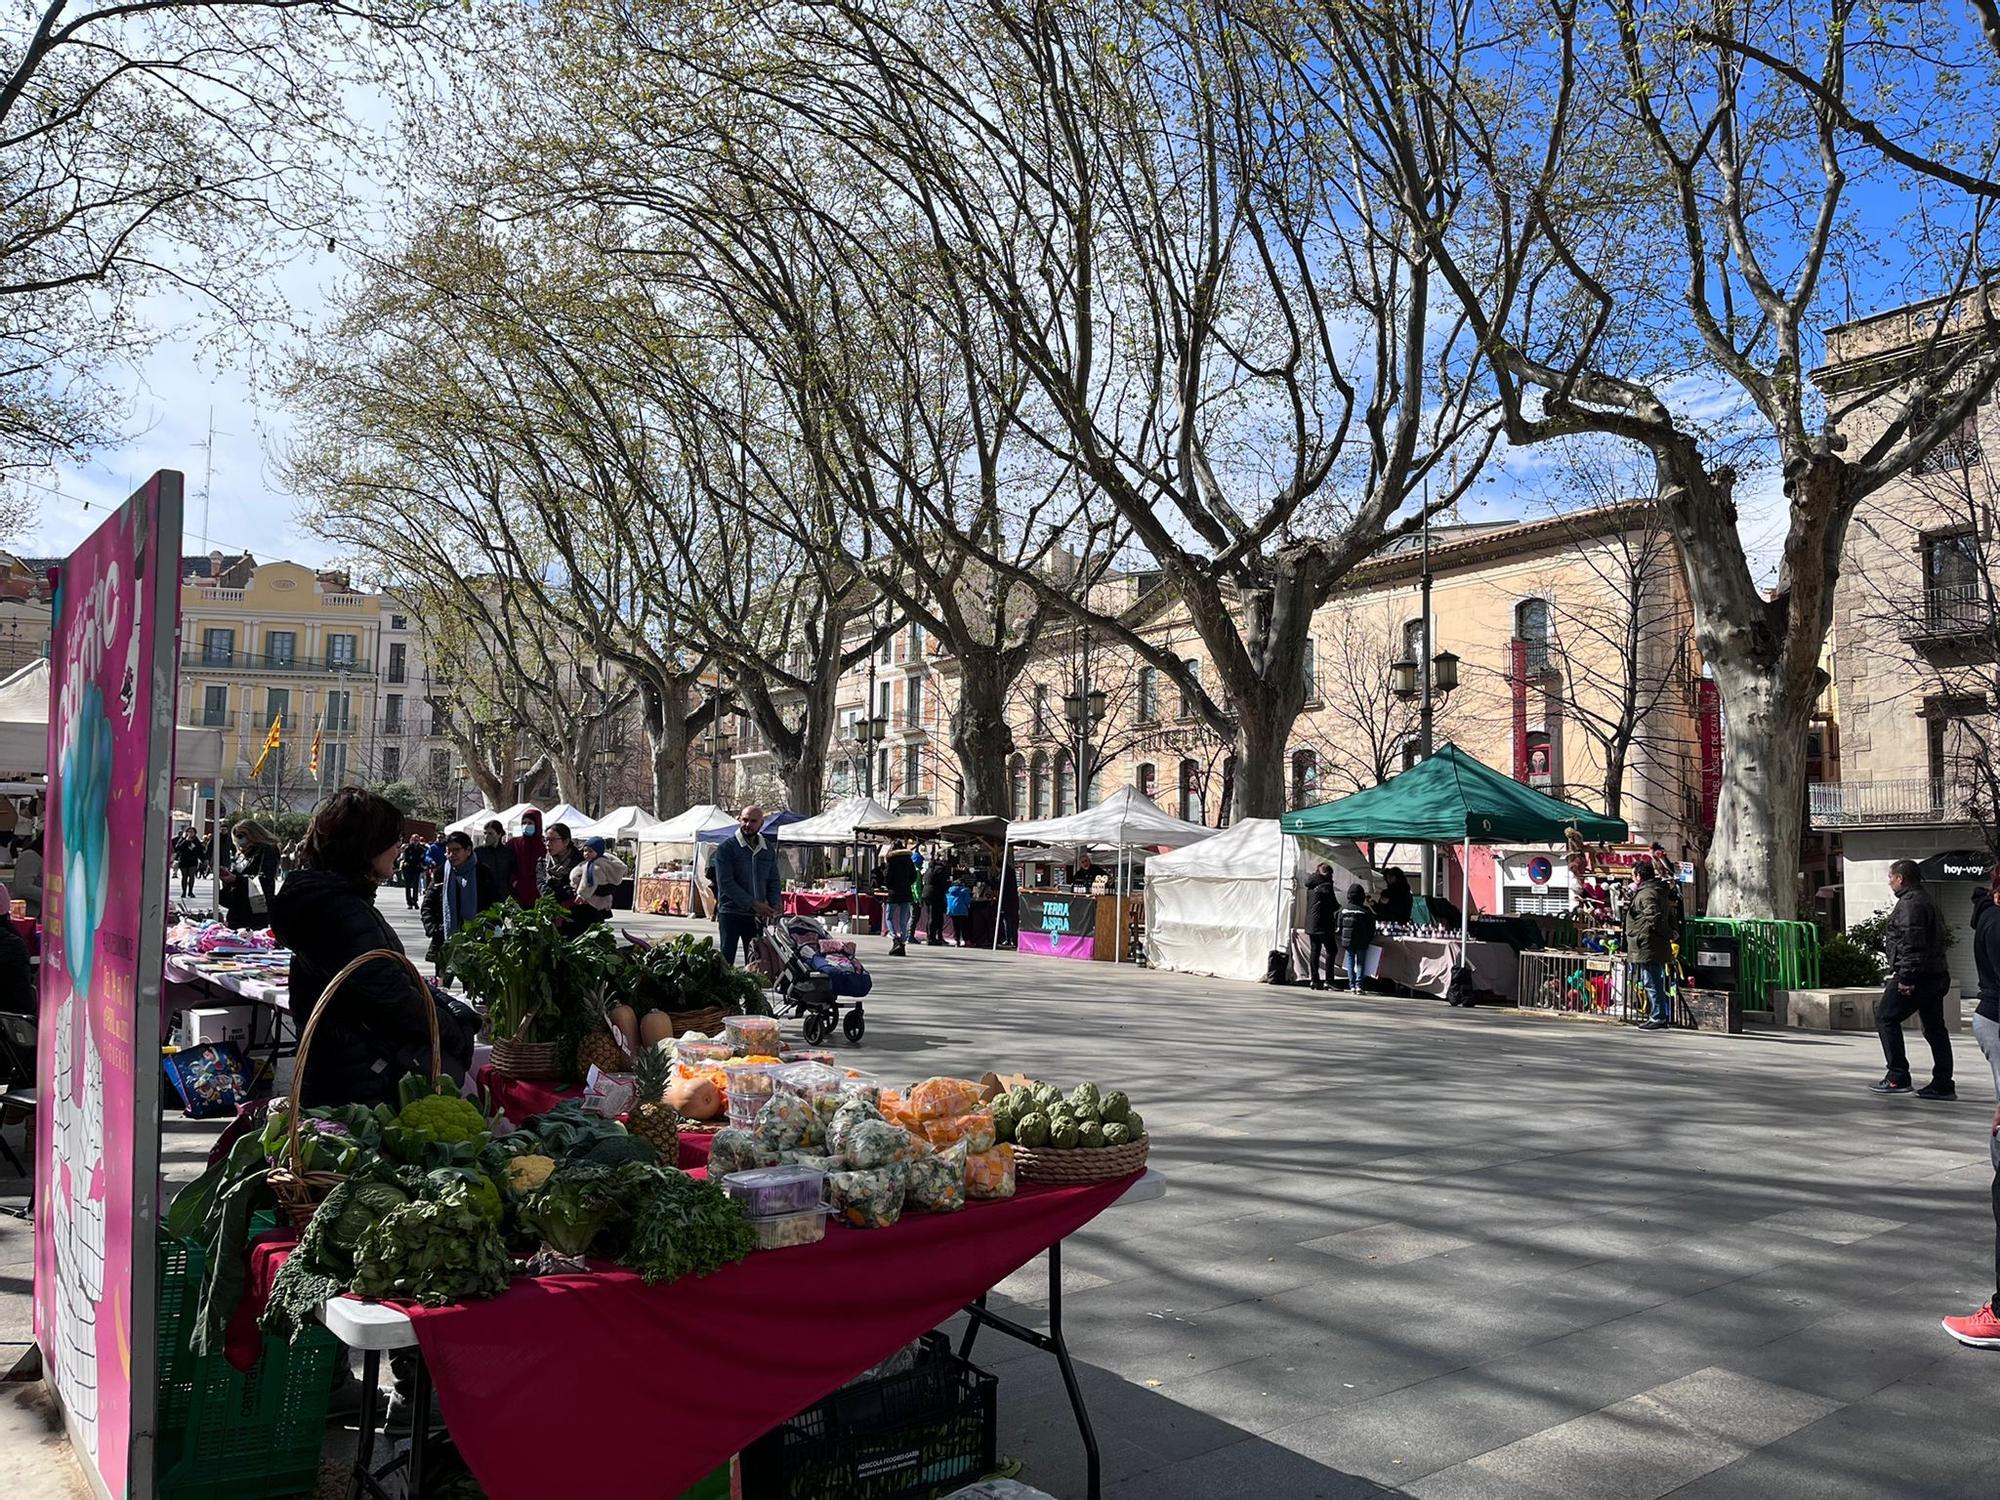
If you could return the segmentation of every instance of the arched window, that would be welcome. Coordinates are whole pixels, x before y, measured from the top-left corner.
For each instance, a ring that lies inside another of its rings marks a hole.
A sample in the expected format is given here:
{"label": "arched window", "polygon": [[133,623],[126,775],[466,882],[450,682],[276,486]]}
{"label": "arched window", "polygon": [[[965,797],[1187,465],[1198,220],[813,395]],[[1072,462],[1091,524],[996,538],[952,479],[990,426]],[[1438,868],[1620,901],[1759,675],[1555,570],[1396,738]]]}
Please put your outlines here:
{"label": "arched window", "polygon": [[1139,723],[1148,724],[1157,722],[1159,717],[1159,673],[1157,668],[1143,665],[1138,672],[1136,717]]}
{"label": "arched window", "polygon": [[1010,817],[1016,821],[1026,820],[1028,813],[1028,770],[1026,758],[1018,753],[1011,757],[1009,764],[1010,796]]}
{"label": "arched window", "polygon": [[1185,821],[1199,823],[1206,822],[1202,802],[1200,763],[1190,757],[1180,761],[1178,776],[1178,802],[1177,815]]}
{"label": "arched window", "polygon": [[1151,800],[1157,801],[1158,789],[1158,776],[1156,764],[1149,762],[1141,762],[1135,769],[1134,785],[1140,794]]}
{"label": "arched window", "polygon": [[1050,816],[1051,794],[1050,762],[1046,752],[1037,750],[1032,759],[1030,769],[1030,816],[1036,820]]}
{"label": "arched window", "polygon": [[1402,633],[1402,652],[1401,659],[1420,663],[1424,658],[1424,623],[1421,616],[1405,621]]}
{"label": "arched window", "polygon": [[1308,748],[1293,751],[1291,758],[1290,806],[1294,809],[1310,806],[1318,801],[1317,781],[1318,769],[1316,752]]}
{"label": "arched window", "polygon": [[1545,598],[1528,598],[1518,602],[1514,611],[1515,637],[1525,648],[1525,670],[1530,677],[1546,674],[1550,667],[1549,651],[1551,632],[1550,606]]}
{"label": "arched window", "polygon": [[1526,759],[1528,784],[1543,789],[1551,788],[1554,780],[1553,749],[1551,737],[1547,731],[1529,731],[1526,735]]}
{"label": "arched window", "polygon": [[1075,788],[1074,766],[1070,753],[1065,749],[1057,751],[1053,761],[1054,787],[1054,815],[1067,817],[1076,811],[1074,794]]}

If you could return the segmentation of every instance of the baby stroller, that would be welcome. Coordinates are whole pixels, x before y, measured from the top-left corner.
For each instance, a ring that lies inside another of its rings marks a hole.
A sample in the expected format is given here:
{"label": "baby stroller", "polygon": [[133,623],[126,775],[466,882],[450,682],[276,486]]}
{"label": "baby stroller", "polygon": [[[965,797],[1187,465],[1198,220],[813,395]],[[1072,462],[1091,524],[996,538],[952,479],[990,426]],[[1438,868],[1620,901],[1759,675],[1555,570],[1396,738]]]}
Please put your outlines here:
{"label": "baby stroller", "polygon": [[[865,1030],[865,1016],[859,1000],[872,990],[872,978],[852,952],[852,944],[833,940],[822,923],[809,916],[785,916],[764,926],[762,936],[765,964],[782,1005],[777,1013],[801,1018],[803,1033],[808,1044],[816,1044],[839,1028],[850,1042],[860,1044]],[[841,1000],[853,1000],[842,1019]]]}

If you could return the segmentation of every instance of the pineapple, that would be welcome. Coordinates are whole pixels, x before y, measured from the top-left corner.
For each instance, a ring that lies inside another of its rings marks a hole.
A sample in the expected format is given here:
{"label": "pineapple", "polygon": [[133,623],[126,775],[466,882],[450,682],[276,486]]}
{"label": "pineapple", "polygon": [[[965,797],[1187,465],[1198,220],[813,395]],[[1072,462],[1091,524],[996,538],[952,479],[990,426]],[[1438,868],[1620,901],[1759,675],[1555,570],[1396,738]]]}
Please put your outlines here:
{"label": "pineapple", "polygon": [[578,1073],[588,1079],[590,1069],[594,1064],[602,1073],[622,1073],[629,1069],[629,1061],[610,1030],[592,1032],[581,1039],[577,1051]]}
{"label": "pineapple", "polygon": [[669,1076],[667,1053],[660,1046],[642,1047],[636,1057],[635,1098],[627,1117],[628,1131],[652,1144],[664,1165],[672,1167],[678,1163],[678,1112],[663,1099]]}

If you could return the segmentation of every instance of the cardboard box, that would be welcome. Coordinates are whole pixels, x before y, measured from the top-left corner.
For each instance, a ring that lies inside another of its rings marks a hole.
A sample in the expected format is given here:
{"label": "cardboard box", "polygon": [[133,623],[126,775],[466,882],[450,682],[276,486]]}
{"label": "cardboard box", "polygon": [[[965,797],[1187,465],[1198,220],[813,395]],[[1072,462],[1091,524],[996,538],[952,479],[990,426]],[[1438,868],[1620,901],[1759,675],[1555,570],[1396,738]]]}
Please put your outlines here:
{"label": "cardboard box", "polygon": [[849,935],[860,936],[873,935],[874,929],[872,919],[864,915],[856,915],[850,918],[849,927]]}
{"label": "cardboard box", "polygon": [[211,1043],[233,1042],[247,1053],[251,1046],[251,1030],[254,1008],[248,1005],[188,1010],[185,1017],[189,1046]]}

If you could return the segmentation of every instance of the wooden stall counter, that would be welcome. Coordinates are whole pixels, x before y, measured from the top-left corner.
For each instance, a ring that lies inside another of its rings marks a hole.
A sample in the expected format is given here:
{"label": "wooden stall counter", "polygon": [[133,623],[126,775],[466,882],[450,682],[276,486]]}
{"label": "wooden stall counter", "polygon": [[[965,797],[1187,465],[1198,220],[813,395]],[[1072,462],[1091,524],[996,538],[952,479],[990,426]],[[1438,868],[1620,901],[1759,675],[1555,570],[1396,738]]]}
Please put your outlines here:
{"label": "wooden stall counter", "polygon": [[1135,894],[1078,895],[1068,890],[1023,888],[1020,892],[1019,951],[1066,958],[1109,962],[1133,956],[1129,929],[1133,910],[1142,898]]}

